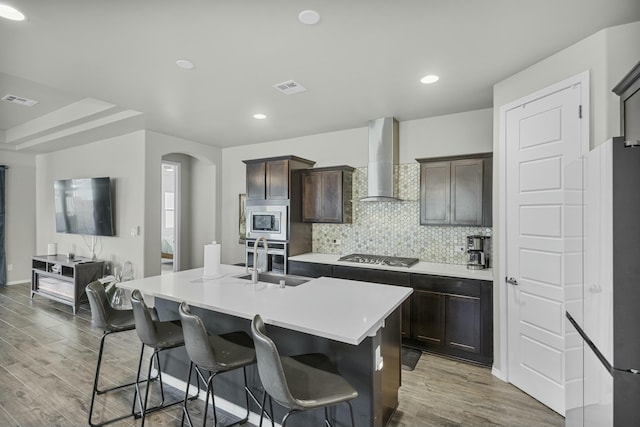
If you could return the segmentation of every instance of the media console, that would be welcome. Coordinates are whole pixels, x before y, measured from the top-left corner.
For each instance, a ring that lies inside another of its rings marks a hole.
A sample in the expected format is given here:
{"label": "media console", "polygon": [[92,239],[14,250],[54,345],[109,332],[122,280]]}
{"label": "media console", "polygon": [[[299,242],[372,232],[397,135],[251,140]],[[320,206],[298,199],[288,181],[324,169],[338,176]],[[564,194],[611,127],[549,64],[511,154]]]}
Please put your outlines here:
{"label": "media console", "polygon": [[62,255],[40,255],[32,257],[32,268],[30,296],[32,300],[35,294],[72,306],[74,316],[81,303],[87,300],[85,290],[87,284],[103,276],[104,261],[97,261],[79,257],[70,259]]}

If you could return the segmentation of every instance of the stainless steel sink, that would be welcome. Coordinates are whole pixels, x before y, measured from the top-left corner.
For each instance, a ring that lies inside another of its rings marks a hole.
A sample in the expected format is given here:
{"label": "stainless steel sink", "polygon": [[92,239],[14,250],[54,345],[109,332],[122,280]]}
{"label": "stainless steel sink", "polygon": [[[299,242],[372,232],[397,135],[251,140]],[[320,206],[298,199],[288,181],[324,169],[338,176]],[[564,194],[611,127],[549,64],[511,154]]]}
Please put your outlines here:
{"label": "stainless steel sink", "polygon": [[[259,273],[258,278],[258,282],[266,282],[275,284],[279,284],[281,279],[285,281],[285,286],[296,286],[300,285],[309,281],[310,279],[305,277],[288,275],[280,275],[268,273]],[[251,280],[251,274],[244,274],[246,275],[236,276],[237,277],[246,280]]]}

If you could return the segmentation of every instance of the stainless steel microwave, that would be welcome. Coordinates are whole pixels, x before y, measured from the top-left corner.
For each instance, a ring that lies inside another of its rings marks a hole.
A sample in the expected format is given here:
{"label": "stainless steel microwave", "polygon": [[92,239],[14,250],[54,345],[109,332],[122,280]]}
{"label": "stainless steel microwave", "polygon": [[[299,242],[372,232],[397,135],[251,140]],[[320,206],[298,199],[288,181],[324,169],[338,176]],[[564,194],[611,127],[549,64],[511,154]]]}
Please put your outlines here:
{"label": "stainless steel microwave", "polygon": [[246,238],[255,238],[264,237],[269,240],[275,240],[286,241],[288,238],[287,228],[288,229],[288,206],[246,206]]}

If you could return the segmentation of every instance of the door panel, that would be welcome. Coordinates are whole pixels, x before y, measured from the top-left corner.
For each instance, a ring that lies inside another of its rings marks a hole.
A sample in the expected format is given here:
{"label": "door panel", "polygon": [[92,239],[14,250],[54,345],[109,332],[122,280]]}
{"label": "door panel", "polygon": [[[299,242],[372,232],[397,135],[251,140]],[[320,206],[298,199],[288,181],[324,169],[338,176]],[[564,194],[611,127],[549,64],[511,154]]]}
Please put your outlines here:
{"label": "door panel", "polygon": [[548,190],[556,190],[561,189],[562,184],[561,175],[561,157],[550,158],[520,163],[520,192]]}
{"label": "door panel", "polygon": [[535,206],[520,206],[520,234],[523,236],[548,237],[561,237],[562,206],[550,206],[539,205]]}
{"label": "door panel", "polygon": [[521,122],[521,128],[520,149],[535,147],[539,147],[545,144],[561,141],[561,108],[552,108],[548,110],[542,110],[528,116]]}
{"label": "door panel", "polygon": [[509,381],[559,413],[564,414],[565,406],[564,339],[565,261],[567,228],[564,220],[567,207],[565,173],[565,166],[580,156],[581,144],[581,126],[578,110],[581,100],[581,84],[576,84],[507,111],[505,127],[506,151],[506,194],[507,276],[516,278],[518,285],[507,285],[508,348]]}

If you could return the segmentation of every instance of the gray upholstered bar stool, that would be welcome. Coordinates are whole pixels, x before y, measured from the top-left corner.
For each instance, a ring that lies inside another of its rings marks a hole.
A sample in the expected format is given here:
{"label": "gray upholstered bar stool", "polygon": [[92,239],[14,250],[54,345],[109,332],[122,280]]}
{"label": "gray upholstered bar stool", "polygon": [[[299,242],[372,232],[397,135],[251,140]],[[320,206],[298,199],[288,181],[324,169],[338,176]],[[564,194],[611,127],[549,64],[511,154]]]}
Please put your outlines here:
{"label": "gray upholstered bar stool", "polygon": [[[288,409],[282,421],[282,427],[284,427],[290,415],[295,413],[317,408],[324,408],[326,425],[331,425],[328,419],[328,407],[343,402],[349,406],[352,427],[355,427],[352,405],[350,401],[358,396],[357,392],[338,372],[326,355],[318,353],[300,355],[289,357],[280,357],[278,350],[273,341],[266,335],[266,327],[260,315],[255,315],[251,327],[256,352],[259,375],[266,393],[263,399],[263,408],[267,394],[269,395],[270,407],[273,400]],[[262,415],[259,423],[262,425]]]}
{"label": "gray upholstered bar stool", "polygon": [[[203,426],[206,425],[209,397],[211,396],[213,411],[213,425],[217,427],[217,421],[213,382],[215,375],[242,368],[243,372],[245,397],[246,413],[244,418],[229,425],[242,424],[248,420],[249,414],[249,396],[260,406],[260,403],[248,387],[247,382],[246,367],[256,362],[256,355],[251,337],[247,333],[240,331],[217,335],[209,335],[200,317],[191,313],[191,309],[186,302],[182,302],[179,307],[179,311],[183,329],[186,350],[191,360],[188,383],[189,383],[194,365],[197,376],[207,385],[203,421]],[[187,393],[185,393],[182,422],[184,424],[185,414],[189,424],[193,426],[187,407]],[[203,371],[209,371],[209,376],[205,378]]]}
{"label": "gray upholstered bar stool", "polygon": [[[136,388],[136,393],[140,407],[142,421],[140,427],[144,426],[146,414],[150,412],[168,407],[176,404],[183,403],[182,399],[176,401],[168,404],[163,403],[165,400],[159,356],[159,352],[170,349],[179,347],[184,345],[183,331],[179,321],[164,321],[154,320],[152,316],[151,311],[146,304],[140,291],[136,289],[132,292],[131,299],[134,317],[136,333],[143,344],[153,348],[153,353],[150,359],[149,364],[146,381],[149,382],[150,378],[154,359],[158,370],[158,377],[160,382],[161,398],[161,404],[152,408],[147,408],[148,397],[150,388],[148,383],[145,392],[144,402],[141,399],[141,394],[139,386],[139,379],[142,362],[141,357],[138,369]],[[197,395],[190,398],[196,399]]]}
{"label": "gray upholstered bar stool", "polygon": [[[100,345],[94,379],[89,415],[89,426],[100,426],[118,421],[134,415],[130,413],[109,420],[98,423],[93,423],[93,411],[96,396],[112,391],[135,385],[136,381],[101,390],[98,387],[101,364],[106,337],[111,334],[119,332],[129,331],[135,328],[134,316],[132,310],[117,310],[112,308],[106,295],[104,285],[97,280],[88,284],[85,289],[87,294],[91,310],[92,321],[93,325],[103,330],[103,334],[100,341]],[[142,359],[144,345],[142,345],[140,357]]]}

